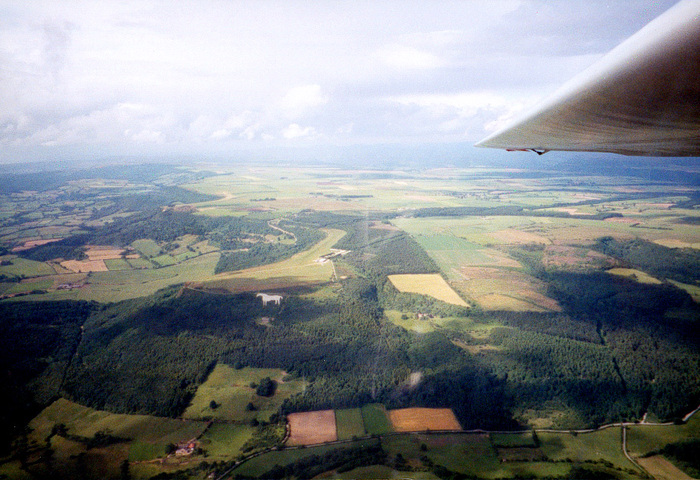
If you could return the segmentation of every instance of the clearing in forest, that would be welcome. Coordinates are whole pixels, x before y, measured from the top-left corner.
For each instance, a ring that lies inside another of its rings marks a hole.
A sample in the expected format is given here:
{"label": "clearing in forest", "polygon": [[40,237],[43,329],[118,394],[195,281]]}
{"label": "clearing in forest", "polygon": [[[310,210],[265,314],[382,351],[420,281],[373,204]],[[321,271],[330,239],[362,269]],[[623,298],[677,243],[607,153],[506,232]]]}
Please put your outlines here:
{"label": "clearing in forest", "polygon": [[405,408],[407,409],[390,410],[388,413],[389,417],[395,431],[400,432],[413,432],[433,430],[433,431],[442,430],[461,430],[461,427],[452,410],[448,408]]}
{"label": "clearing in forest", "polygon": [[[190,405],[184,413],[182,418],[197,419],[209,418],[224,421],[244,423],[256,419],[267,422],[271,415],[277,412],[284,400],[302,391],[304,387],[304,382],[297,379],[284,381],[285,373],[280,369],[245,368],[239,369],[223,364],[217,364],[205,382],[199,386]],[[267,397],[262,397],[256,394],[256,389],[250,385],[257,385],[264,377],[269,377],[277,383],[274,395]]]}
{"label": "clearing in forest", "polygon": [[462,306],[468,306],[466,302],[461,298],[439,274],[400,274],[398,275],[389,275],[388,277],[391,282],[400,292],[409,293],[416,293],[430,296],[441,301],[452,304]]}
{"label": "clearing in forest", "polygon": [[319,411],[294,413],[288,415],[289,431],[289,438],[287,442],[290,445],[309,445],[337,441],[336,419],[334,410]]}

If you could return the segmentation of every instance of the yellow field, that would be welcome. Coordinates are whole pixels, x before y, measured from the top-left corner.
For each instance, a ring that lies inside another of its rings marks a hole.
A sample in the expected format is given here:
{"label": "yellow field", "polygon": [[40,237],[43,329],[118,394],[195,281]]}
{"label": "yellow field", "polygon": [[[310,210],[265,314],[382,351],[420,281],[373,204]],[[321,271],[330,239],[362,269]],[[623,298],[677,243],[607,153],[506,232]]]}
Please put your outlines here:
{"label": "yellow field", "polygon": [[391,410],[387,413],[396,432],[413,432],[431,430],[461,430],[461,427],[452,410],[448,408],[408,408],[404,409]]}
{"label": "yellow field", "polygon": [[700,303],[700,287],[679,282],[670,279],[670,282],[689,293],[693,299],[696,303]]}
{"label": "yellow field", "polygon": [[461,298],[439,274],[401,274],[397,275],[389,275],[388,278],[392,283],[400,292],[424,294],[448,303],[461,306],[468,306],[466,302]]}
{"label": "yellow field", "polygon": [[661,284],[662,282],[654,277],[642,271],[634,269],[626,268],[614,268],[606,271],[609,273],[615,275],[621,276],[632,279],[640,283],[651,284]]}
{"label": "yellow field", "polygon": [[121,255],[124,250],[120,248],[108,246],[100,246],[97,245],[93,246],[89,246],[85,253],[88,256],[89,260],[104,260],[121,258]]}
{"label": "yellow field", "polygon": [[98,260],[82,260],[84,261],[70,260],[61,262],[60,265],[65,268],[77,273],[94,272],[104,272],[109,271],[105,264],[103,259]]}

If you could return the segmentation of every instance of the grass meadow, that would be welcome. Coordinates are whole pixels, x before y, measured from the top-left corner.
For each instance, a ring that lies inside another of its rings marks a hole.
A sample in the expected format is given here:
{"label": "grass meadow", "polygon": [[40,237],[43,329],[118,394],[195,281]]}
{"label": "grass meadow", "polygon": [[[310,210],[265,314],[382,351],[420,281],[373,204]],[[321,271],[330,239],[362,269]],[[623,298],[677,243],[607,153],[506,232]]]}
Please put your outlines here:
{"label": "grass meadow", "polygon": [[674,443],[692,439],[696,439],[700,437],[700,415],[696,413],[686,424],[669,426],[637,425],[628,427],[627,436],[627,440],[628,450],[632,455],[639,456],[661,448],[670,443]]}
{"label": "grass meadow", "polygon": [[353,409],[347,409],[335,410],[337,433],[338,440],[348,440],[354,437],[361,437],[367,434],[365,428],[362,413],[358,407]]}
{"label": "grass meadow", "polygon": [[227,423],[212,423],[200,439],[200,443],[210,459],[214,461],[221,460],[227,460],[239,454],[244,444],[253,437],[254,428],[248,425],[244,425]]}
{"label": "grass meadow", "polygon": [[382,404],[368,404],[361,408],[362,419],[363,419],[365,429],[369,435],[373,435],[377,434],[379,435],[388,433],[394,431],[385,408]]}
{"label": "grass meadow", "polygon": [[538,432],[541,448],[547,457],[556,461],[570,459],[577,462],[594,461],[607,461],[620,468],[629,468],[633,467],[624,455],[621,448],[621,431],[620,427],[616,427],[594,432],[578,434],[569,434]]}
{"label": "grass meadow", "polygon": [[[243,368],[238,370],[224,364],[217,364],[205,382],[199,386],[195,395],[190,405],[184,413],[182,418],[195,419],[211,419],[230,422],[247,423],[254,419],[268,421],[270,416],[276,413],[284,400],[302,391],[305,383],[301,380],[281,381],[286,374],[281,370],[277,369]],[[274,395],[270,397],[259,397],[250,385],[253,383],[258,384],[265,376],[277,381],[277,388]],[[218,406],[212,410],[210,402],[215,401]],[[247,410],[249,402],[254,406],[254,410]]]}

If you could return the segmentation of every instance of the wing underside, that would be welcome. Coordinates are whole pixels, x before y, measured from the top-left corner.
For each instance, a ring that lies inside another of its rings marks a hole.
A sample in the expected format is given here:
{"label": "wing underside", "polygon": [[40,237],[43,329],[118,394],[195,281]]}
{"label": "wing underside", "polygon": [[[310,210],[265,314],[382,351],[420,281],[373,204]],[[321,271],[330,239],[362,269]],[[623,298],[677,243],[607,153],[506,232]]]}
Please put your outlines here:
{"label": "wing underside", "polygon": [[666,156],[700,156],[700,2],[691,0],[677,5],[650,23],[576,78],[566,84],[538,108],[525,117],[479,142],[475,146],[507,149],[544,151],[555,150],[610,152],[628,155]]}

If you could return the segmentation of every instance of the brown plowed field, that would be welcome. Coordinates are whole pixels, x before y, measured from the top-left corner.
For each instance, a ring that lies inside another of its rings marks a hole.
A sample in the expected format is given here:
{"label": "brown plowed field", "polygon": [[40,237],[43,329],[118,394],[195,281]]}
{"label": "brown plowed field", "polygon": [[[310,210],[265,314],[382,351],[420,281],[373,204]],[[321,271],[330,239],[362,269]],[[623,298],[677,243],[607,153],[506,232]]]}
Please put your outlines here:
{"label": "brown plowed field", "polygon": [[445,408],[441,409],[429,408],[408,408],[406,409],[392,410],[388,412],[390,420],[396,432],[414,432],[430,430],[462,430],[460,425],[451,409]]}
{"label": "brown plowed field", "polygon": [[288,418],[290,434],[287,445],[308,445],[336,441],[337,437],[335,414],[333,410],[318,411],[288,414]]}

